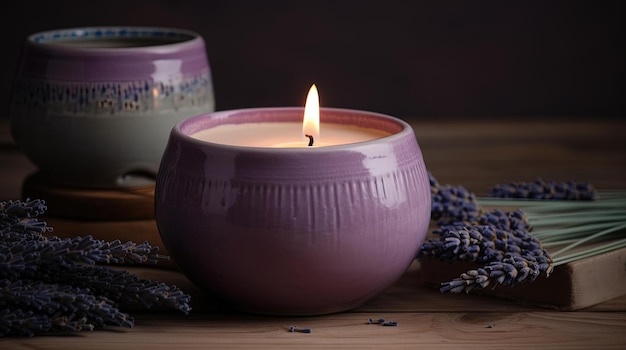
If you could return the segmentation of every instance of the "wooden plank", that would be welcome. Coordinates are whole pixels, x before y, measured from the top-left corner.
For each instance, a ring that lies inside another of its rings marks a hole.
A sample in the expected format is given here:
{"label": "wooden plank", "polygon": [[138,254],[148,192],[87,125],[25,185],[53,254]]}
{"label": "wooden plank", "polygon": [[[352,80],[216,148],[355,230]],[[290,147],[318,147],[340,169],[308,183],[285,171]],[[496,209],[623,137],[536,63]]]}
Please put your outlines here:
{"label": "wooden plank", "polygon": [[[136,317],[136,326],[131,329],[110,328],[73,336],[48,336],[29,338],[14,338],[0,339],[0,348],[16,350],[26,349],[101,350],[138,349],[315,349],[459,349],[469,350],[491,348],[506,349],[622,349],[626,342],[626,315],[622,313],[562,313],[537,311],[522,313],[494,313],[490,312],[472,313],[459,312],[429,313],[367,314],[349,313],[305,318],[283,317],[268,317],[233,314],[193,314],[188,316],[175,314],[144,314]],[[371,316],[392,319],[399,323],[395,328],[368,324],[366,319]],[[290,325],[312,329],[311,333],[288,332]]]}
{"label": "wooden plank", "polygon": [[34,198],[45,199],[48,209],[47,214],[71,219],[90,220],[106,220],[110,221],[129,220],[142,220],[154,218],[154,186],[150,185],[134,187],[109,189],[79,188],[58,184],[51,181],[43,174],[38,171],[26,177],[22,185],[22,198]]}

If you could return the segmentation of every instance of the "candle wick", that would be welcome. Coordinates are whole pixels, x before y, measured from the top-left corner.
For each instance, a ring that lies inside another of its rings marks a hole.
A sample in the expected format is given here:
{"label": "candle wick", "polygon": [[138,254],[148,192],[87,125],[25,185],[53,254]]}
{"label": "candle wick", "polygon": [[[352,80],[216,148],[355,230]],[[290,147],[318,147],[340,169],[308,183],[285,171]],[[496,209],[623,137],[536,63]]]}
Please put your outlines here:
{"label": "candle wick", "polygon": [[306,137],[310,139],[309,140],[308,146],[313,146],[314,142],[314,140],[313,136],[309,134],[305,134]]}

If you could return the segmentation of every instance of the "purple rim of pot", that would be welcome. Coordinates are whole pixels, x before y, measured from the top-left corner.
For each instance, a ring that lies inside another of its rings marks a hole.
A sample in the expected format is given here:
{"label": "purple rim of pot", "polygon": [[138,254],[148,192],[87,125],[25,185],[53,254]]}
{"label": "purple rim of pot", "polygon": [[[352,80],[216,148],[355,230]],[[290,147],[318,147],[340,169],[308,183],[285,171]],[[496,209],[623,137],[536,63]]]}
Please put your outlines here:
{"label": "purple rim of pot", "polygon": [[[21,72],[25,78],[44,78],[49,80],[76,81],[126,81],[146,78],[159,74],[159,65],[180,65],[180,74],[195,74],[206,69],[207,57],[204,39],[196,32],[183,29],[159,27],[105,26],[103,27],[80,27],[46,31],[33,34],[28,37],[23,47]],[[87,39],[100,40],[114,40],[120,38],[127,40],[145,39],[164,40],[151,45],[146,45],[115,47],[101,47],[60,45],[59,41]]]}
{"label": "purple rim of pot", "polygon": [[320,122],[325,125],[330,123],[352,125],[360,127],[377,129],[391,134],[377,139],[355,143],[327,146],[316,148],[280,148],[227,145],[199,139],[189,136],[199,131],[222,125],[267,122],[302,122],[304,107],[264,107],[262,108],[254,108],[220,111],[194,116],[180,122],[175,125],[172,132],[179,135],[189,142],[227,148],[244,152],[268,152],[279,153],[283,152],[294,153],[321,153],[343,149],[352,149],[358,146],[376,144],[381,142],[390,142],[408,136],[415,137],[410,125],[403,120],[384,114],[360,110],[320,107]]}
{"label": "purple rim of pot", "polygon": [[[402,154],[400,158],[388,159],[390,165],[404,167],[422,156],[412,128],[409,124],[397,118],[382,114],[357,110],[333,108],[321,108],[321,123],[340,123],[372,128],[387,131],[390,135],[368,141],[314,148],[282,148],[237,146],[215,143],[195,138],[190,135],[198,131],[219,125],[255,122],[301,122],[304,108],[300,107],[267,107],[221,111],[195,116],[178,123],[173,127],[169,141],[171,146],[176,149],[182,144],[186,144],[188,149],[210,153],[213,162],[231,162],[236,156],[237,166],[243,169],[255,171],[241,171],[241,176],[269,182],[286,181],[296,177],[303,181],[314,179],[318,181],[333,181],[339,178],[349,178],[355,176],[368,176],[372,170],[363,165],[364,159],[375,159],[384,154]],[[332,165],[341,164],[346,165],[346,161],[352,162],[351,171],[346,173],[343,167],[336,168]]]}

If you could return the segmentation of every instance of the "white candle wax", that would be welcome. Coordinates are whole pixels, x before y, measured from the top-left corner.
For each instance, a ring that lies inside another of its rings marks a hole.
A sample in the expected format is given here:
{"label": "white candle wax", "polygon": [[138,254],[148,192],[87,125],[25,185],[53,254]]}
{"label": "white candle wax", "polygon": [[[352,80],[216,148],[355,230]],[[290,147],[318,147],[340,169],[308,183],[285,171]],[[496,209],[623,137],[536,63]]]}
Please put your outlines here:
{"label": "white candle wax", "polygon": [[[302,134],[302,123],[278,122],[266,123],[226,124],[199,131],[189,136],[205,141],[227,145],[254,147],[295,148],[302,147],[308,147],[309,139]],[[390,135],[390,133],[380,130],[349,125],[329,123],[320,125],[320,137],[314,141],[314,147],[349,144],[377,139]]]}

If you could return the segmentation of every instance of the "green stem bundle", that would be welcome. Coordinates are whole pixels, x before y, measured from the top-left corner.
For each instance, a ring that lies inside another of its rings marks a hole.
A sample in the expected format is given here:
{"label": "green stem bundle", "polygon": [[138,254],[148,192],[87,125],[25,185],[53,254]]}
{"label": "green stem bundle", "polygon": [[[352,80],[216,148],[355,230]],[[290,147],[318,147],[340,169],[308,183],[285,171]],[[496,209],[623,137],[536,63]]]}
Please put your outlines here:
{"label": "green stem bundle", "polygon": [[527,215],[528,220],[533,228],[531,234],[539,239],[545,247],[550,247],[555,250],[551,253],[555,267],[561,265],[614,250],[626,247],[626,191],[599,191],[596,200],[586,201],[508,199],[485,197],[476,197],[479,205],[487,207],[511,207],[522,208]]}

